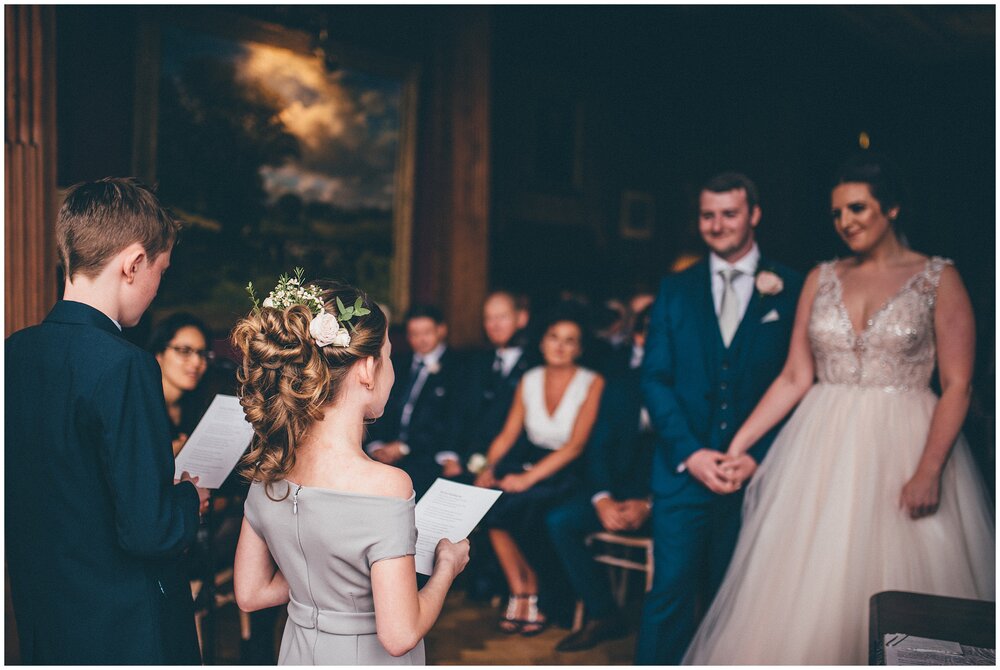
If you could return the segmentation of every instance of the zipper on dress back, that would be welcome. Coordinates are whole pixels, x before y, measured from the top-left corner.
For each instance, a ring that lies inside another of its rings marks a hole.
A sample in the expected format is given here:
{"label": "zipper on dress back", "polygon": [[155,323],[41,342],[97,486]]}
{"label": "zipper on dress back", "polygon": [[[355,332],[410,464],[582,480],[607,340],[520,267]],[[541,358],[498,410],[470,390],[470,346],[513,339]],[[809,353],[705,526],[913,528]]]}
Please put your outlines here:
{"label": "zipper on dress back", "polygon": [[293,495],[293,514],[297,516],[297,499],[302,487],[300,484],[297,489]]}

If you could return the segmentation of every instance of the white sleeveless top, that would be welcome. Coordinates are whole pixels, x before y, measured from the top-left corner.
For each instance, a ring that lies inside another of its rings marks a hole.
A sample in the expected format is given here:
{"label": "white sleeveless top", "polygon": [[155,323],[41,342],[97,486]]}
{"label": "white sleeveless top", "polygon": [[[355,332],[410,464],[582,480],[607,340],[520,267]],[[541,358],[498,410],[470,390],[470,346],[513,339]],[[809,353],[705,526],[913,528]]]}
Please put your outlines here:
{"label": "white sleeveless top", "polygon": [[552,450],[558,450],[569,440],[580,409],[596,376],[595,372],[585,368],[579,367],[564,393],[554,413],[550,415],[546,407],[544,387],[545,371],[544,365],[528,370],[522,377],[522,400],[525,412],[524,426],[528,439],[536,446]]}

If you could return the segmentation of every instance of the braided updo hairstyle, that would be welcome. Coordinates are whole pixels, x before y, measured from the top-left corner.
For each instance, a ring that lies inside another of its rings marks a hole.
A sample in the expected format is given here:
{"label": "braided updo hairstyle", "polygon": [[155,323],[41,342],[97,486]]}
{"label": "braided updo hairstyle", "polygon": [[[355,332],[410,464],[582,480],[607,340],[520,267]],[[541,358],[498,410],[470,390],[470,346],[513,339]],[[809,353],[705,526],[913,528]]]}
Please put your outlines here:
{"label": "braided updo hairstyle", "polygon": [[320,348],[309,332],[313,314],[306,305],[293,305],[283,310],[264,307],[237,322],[231,336],[232,342],[244,359],[237,372],[240,402],[254,430],[250,449],[241,462],[242,475],[248,479],[261,481],[267,485],[284,478],[294,465],[296,448],[314,422],[322,418],[321,408],[336,399],[353,364],[370,356],[379,360],[386,333],[386,318],[379,306],[362,291],[344,283],[329,281],[308,282],[320,288],[326,312],[336,313],[337,297],[345,305],[353,305],[359,296],[370,313],[352,318],[351,342],[347,348],[330,345]]}

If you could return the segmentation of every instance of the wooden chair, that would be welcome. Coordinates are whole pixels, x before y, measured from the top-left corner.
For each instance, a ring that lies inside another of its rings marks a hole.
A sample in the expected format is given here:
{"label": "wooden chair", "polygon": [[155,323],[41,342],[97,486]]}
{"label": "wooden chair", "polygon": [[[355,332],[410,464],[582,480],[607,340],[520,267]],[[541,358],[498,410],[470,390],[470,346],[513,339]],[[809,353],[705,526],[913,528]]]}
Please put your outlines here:
{"label": "wooden chair", "polygon": [[[645,573],[645,591],[649,592],[652,588],[654,571],[653,552],[653,541],[651,537],[631,535],[603,531],[588,535],[585,539],[585,545],[596,548],[592,560],[609,565],[609,576],[615,600],[619,607],[623,607],[626,599],[628,580],[628,569]],[[572,631],[579,630],[583,623],[584,609],[583,600],[577,600]],[[642,560],[637,560],[634,556],[637,550],[643,550]]]}
{"label": "wooden chair", "polygon": [[[202,580],[191,580],[192,597],[197,605],[195,613],[195,620],[198,642],[204,658],[205,654],[204,644],[203,621],[208,617],[214,616],[214,610],[235,602],[235,595],[232,587],[233,575],[233,567],[228,567],[215,574],[213,584],[208,592],[201,594],[205,585]],[[245,641],[249,640],[251,636],[250,615],[238,609],[241,637]],[[215,657],[210,652],[209,657]]]}
{"label": "wooden chair", "polygon": [[[219,530],[226,521],[242,517],[242,501],[236,496],[216,493],[212,501],[212,505],[206,516],[205,525],[200,528],[196,543],[200,549],[198,578],[190,580],[192,595],[195,605],[195,622],[198,641],[204,664],[213,664],[215,660],[215,616],[218,609],[235,602],[232,561],[216,562],[215,557]],[[246,642],[251,636],[250,615],[239,610],[241,638]]]}

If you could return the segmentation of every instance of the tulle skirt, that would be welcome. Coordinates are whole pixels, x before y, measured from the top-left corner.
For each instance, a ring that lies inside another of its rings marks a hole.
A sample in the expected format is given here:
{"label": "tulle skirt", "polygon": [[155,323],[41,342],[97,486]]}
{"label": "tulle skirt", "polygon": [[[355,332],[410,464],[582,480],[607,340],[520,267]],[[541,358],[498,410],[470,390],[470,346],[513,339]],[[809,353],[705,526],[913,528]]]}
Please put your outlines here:
{"label": "tulle skirt", "polygon": [[913,474],[921,456],[937,398],[930,390],[896,393],[851,386],[818,384],[811,389],[778,436],[746,492],[741,533],[726,576],[683,661],[692,664],[868,664],[868,598],[881,591],[896,590],[989,600],[995,598],[995,528],[992,508],[965,439],[960,436],[942,474],[940,505],[936,514],[914,521],[900,506],[900,490]]}

